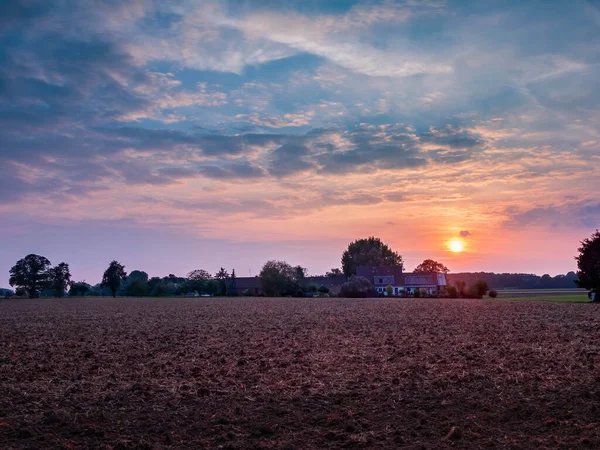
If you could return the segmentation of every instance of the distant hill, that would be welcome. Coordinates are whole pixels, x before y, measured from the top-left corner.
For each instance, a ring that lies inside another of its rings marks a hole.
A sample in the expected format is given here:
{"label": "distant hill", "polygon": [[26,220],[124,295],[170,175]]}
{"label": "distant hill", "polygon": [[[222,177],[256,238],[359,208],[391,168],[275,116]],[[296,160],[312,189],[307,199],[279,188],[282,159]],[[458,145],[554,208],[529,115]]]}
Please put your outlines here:
{"label": "distant hill", "polygon": [[555,289],[576,288],[575,282],[577,275],[573,272],[569,272],[565,275],[558,275],[554,277],[547,275],[540,276],[533,274],[511,273],[467,272],[466,272],[464,273],[451,273],[447,275],[448,280],[450,284],[454,284],[458,280],[463,280],[469,285],[478,280],[482,280],[486,282],[490,288],[497,289],[515,288],[518,289]]}

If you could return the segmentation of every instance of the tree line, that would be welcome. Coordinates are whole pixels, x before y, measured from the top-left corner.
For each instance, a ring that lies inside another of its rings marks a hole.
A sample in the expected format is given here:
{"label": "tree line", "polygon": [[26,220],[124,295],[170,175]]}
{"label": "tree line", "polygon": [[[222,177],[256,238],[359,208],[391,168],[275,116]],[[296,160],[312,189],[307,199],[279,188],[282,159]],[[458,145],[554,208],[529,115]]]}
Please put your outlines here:
{"label": "tree line", "polygon": [[[105,295],[142,296],[167,296],[192,294],[217,295],[237,295],[235,269],[230,273],[223,268],[213,275],[202,269],[193,270],[184,277],[178,277],[172,274],[165,277],[149,277],[145,271],[135,270],[128,274],[123,264],[113,259],[103,274],[101,282],[93,286],[83,281],[73,282],[68,263],[62,262],[53,267],[48,259],[39,255],[31,254],[18,261],[10,270],[9,284],[15,288],[16,295],[34,298],[41,296],[101,296]],[[413,272],[435,272],[448,274],[448,284],[446,295],[456,297],[481,296],[491,286],[495,288],[566,288],[576,286],[596,292],[600,291],[600,233],[597,229],[592,236],[582,241],[576,258],[578,271],[554,277],[523,274],[499,274],[482,272],[451,274],[446,266],[429,258],[417,266]],[[341,287],[341,296],[362,297],[374,293],[369,280],[356,276],[356,269],[361,265],[382,266],[397,266],[403,264],[403,257],[377,238],[371,237],[351,242],[342,255],[340,268],[333,268],[323,276],[345,276],[346,280]],[[329,289],[324,286],[306,286],[307,269],[300,266],[293,266],[284,261],[273,261],[265,263],[258,276],[265,294],[271,296],[297,296],[316,293],[327,294]],[[4,296],[13,292],[3,289]]]}

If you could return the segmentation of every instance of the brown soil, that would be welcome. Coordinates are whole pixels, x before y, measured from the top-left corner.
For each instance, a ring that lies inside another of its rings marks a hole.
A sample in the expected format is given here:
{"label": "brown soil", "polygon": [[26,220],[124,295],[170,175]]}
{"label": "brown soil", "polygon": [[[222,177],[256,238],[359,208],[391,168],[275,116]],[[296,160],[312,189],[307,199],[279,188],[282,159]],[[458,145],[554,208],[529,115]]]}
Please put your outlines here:
{"label": "brown soil", "polygon": [[0,448],[125,449],[217,448],[226,449],[503,448],[600,448],[600,310],[593,304],[416,299],[88,299],[0,301]]}

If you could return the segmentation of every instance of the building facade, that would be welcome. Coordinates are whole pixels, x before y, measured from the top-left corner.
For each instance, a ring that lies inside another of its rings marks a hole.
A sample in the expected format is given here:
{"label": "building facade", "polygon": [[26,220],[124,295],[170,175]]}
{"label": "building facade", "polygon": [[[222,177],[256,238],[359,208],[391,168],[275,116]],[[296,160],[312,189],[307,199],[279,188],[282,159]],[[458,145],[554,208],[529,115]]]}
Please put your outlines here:
{"label": "building facade", "polygon": [[388,295],[386,289],[388,285],[392,287],[392,295],[413,295],[416,290],[424,291],[429,295],[442,293],[447,283],[445,274],[441,273],[403,273],[403,266],[359,266],[356,274],[369,280],[378,294]]}

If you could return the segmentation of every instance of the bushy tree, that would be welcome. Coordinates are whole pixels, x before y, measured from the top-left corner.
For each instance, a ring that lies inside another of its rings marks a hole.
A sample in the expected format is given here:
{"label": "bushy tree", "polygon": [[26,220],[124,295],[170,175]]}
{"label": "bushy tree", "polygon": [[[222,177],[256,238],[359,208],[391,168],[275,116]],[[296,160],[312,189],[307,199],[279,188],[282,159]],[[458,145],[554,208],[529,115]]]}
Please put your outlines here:
{"label": "bushy tree", "polygon": [[447,286],[446,289],[446,296],[450,298],[457,298],[459,297],[459,293],[457,288],[454,286]]}
{"label": "bushy tree", "polygon": [[101,285],[103,287],[108,287],[111,292],[113,297],[116,297],[117,290],[118,290],[122,282],[126,280],[127,276],[127,272],[125,270],[125,266],[114,259],[110,264],[108,268],[104,273]]}
{"label": "bushy tree", "polygon": [[362,298],[367,297],[373,292],[373,288],[369,280],[363,277],[354,275],[350,279],[341,286],[341,294],[343,297],[356,298]]}
{"label": "bushy tree", "polygon": [[391,285],[387,285],[385,289],[387,296],[392,296],[393,294],[394,289],[393,288]]}
{"label": "bushy tree", "polygon": [[67,263],[62,262],[53,268],[49,269],[49,287],[52,291],[53,295],[57,297],[63,297],[71,283],[71,276],[69,266]]}
{"label": "bushy tree", "polygon": [[322,285],[318,287],[318,292],[322,294],[326,294],[330,292],[330,290],[327,286],[323,285]]}
{"label": "bushy tree", "polygon": [[600,231],[596,230],[590,237],[583,240],[578,250],[579,254],[576,258],[578,270],[576,283],[578,287],[587,289],[593,291],[598,295],[600,294]]}
{"label": "bushy tree", "polygon": [[447,274],[450,270],[443,264],[431,259],[426,259],[414,269],[414,273],[442,273]]}
{"label": "bushy tree", "polygon": [[29,298],[35,298],[39,297],[41,291],[48,286],[50,277],[49,270],[51,264],[49,260],[41,255],[31,254],[18,261],[10,270],[9,284],[16,287],[18,292],[29,296]]}
{"label": "bushy tree", "polygon": [[470,287],[468,293],[470,297],[481,298],[486,294],[489,289],[489,288],[486,282],[482,280],[478,280],[471,286]]}
{"label": "bushy tree", "polygon": [[356,274],[357,267],[365,265],[378,266],[397,266],[403,264],[402,256],[392,250],[378,238],[372,237],[364,239],[360,239],[350,243],[347,249],[342,256],[342,269],[344,274],[348,277]]}
{"label": "bushy tree", "polygon": [[121,295],[137,297],[147,296],[150,292],[149,279],[148,275],[145,271],[134,270],[127,277],[122,285],[120,293]]}
{"label": "bushy tree", "polygon": [[210,273],[205,270],[201,269],[197,269],[188,273],[187,278],[194,281],[204,281],[208,280],[212,278],[210,274]]}
{"label": "bushy tree", "polygon": [[267,296],[280,296],[297,295],[302,292],[305,269],[300,266],[293,267],[285,261],[277,261],[273,260],[265,263],[259,275],[261,282],[262,288]]}
{"label": "bushy tree", "polygon": [[489,297],[494,298],[496,298],[498,294],[496,290],[490,290],[488,293]]}
{"label": "bushy tree", "polygon": [[89,284],[84,281],[79,281],[81,282],[76,282],[71,284],[70,287],[68,294],[71,297],[85,296],[86,295],[90,292],[92,288]]}

